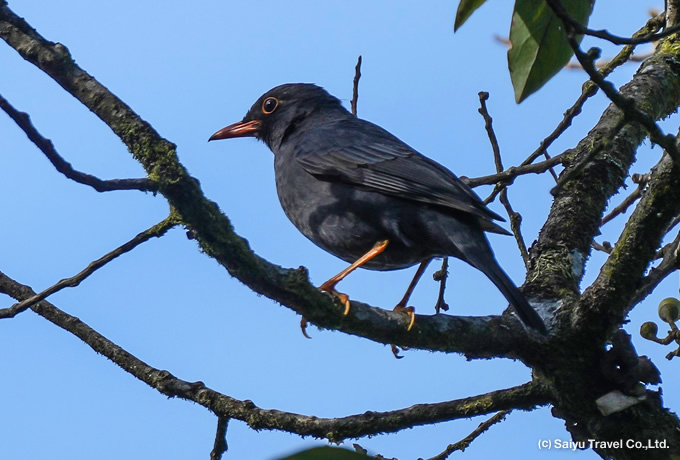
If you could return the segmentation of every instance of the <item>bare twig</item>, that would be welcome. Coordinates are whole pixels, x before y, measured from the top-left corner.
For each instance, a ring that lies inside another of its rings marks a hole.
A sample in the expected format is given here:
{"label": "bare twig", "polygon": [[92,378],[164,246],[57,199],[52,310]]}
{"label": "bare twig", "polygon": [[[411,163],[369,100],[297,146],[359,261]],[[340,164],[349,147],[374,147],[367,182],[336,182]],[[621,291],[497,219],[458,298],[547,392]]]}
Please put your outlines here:
{"label": "bare twig", "polygon": [[89,185],[99,192],[121,190],[157,191],[157,187],[154,181],[145,178],[139,179],[125,179],[103,180],[91,175],[74,170],[72,166],[59,155],[50,140],[43,137],[31,123],[29,115],[23,112],[16,110],[5,98],[0,95],[0,106],[15,122],[26,134],[31,141],[41,150],[58,171],[74,181],[85,185]]}
{"label": "bare twig", "polygon": [[482,423],[466,437],[459,441],[446,447],[446,449],[441,453],[426,460],[446,460],[454,451],[463,451],[478,437],[490,428],[491,426],[504,420],[510,411],[500,411],[490,418]]}
{"label": "bare twig", "polygon": [[[539,146],[521,165],[531,164],[538,156],[547,154],[547,150],[554,141],[571,126],[573,119],[581,113],[584,103],[597,92],[598,86],[589,80],[583,86],[582,93],[572,106],[565,112],[564,117],[552,133],[541,142]],[[623,64],[632,58],[632,54],[635,48],[635,45],[627,45],[618,54],[599,70],[602,75],[606,77],[617,67]],[[653,17],[648,22],[632,36],[635,37],[646,36],[659,30],[663,27],[664,19],[664,14]]]}
{"label": "bare twig", "polygon": [[515,237],[522,258],[526,269],[529,269],[530,257],[523,238],[521,231],[522,216],[512,208],[507,195],[507,188],[504,188],[500,193],[499,199],[507,211],[509,217],[511,229]]}
{"label": "bare twig", "polygon": [[165,234],[168,230],[178,224],[177,216],[173,214],[159,223],[140,233],[130,240],[102,257],[92,262],[83,270],[77,274],[69,278],[63,279],[39,293],[19,302],[8,308],[0,309],[0,318],[11,318],[31,307],[31,306],[53,294],[67,287],[75,287],[97,270],[121,255],[130,251],[139,245],[154,237],[160,237]]}
{"label": "bare twig", "polygon": [[610,254],[613,250],[612,244],[606,241],[601,244],[595,241],[594,240],[591,244],[591,245],[595,250]]}
{"label": "bare twig", "polygon": [[226,438],[226,436],[229,419],[228,417],[218,416],[218,419],[214,444],[213,449],[210,454],[210,460],[220,460],[225,452],[227,452],[228,448],[228,444]]}
{"label": "bare twig", "polygon": [[[575,36],[580,33],[573,24],[577,23],[567,13],[560,0],[546,0],[548,4],[555,13],[563,22],[569,43],[577,59],[593,81],[622,112],[626,121],[634,121],[644,126],[647,131],[652,142],[662,146],[676,163],[680,165],[680,149],[675,136],[665,134],[648,114],[638,109],[634,101],[620,94],[611,82],[607,81],[601,73],[597,71],[593,63],[595,59],[594,53],[583,53]],[[670,30],[678,31],[674,27],[667,29],[664,33]]]}
{"label": "bare twig", "polygon": [[[511,228],[526,267],[529,268],[529,255],[521,233],[521,215],[513,210],[507,196],[507,187],[504,187],[500,193],[500,200],[505,208],[510,220]],[[489,92],[479,92],[480,106],[479,112],[485,120],[485,127],[492,147],[495,165],[498,173],[503,172],[503,167],[499,144],[493,128],[493,121],[491,116],[489,115],[486,103],[489,97]]]}
{"label": "bare twig", "polygon": [[361,54],[358,58],[357,63],[355,67],[355,75],[353,81],[353,96],[351,102],[351,111],[354,116],[357,116],[357,106],[359,93],[358,95],[358,88],[359,82],[361,75],[361,70],[362,58]]}
{"label": "bare twig", "polygon": [[680,31],[680,25],[672,26],[661,32],[657,33],[653,33],[643,36],[634,36],[630,38],[617,36],[612,34],[605,30],[593,30],[587,28],[569,16],[564,8],[560,4],[561,12],[556,11],[553,7],[553,11],[562,19],[568,21],[570,27],[574,30],[576,34],[592,36],[606,40],[618,45],[637,45],[647,43],[654,42]]}
{"label": "bare twig", "polygon": [[433,274],[433,280],[440,282],[438,297],[435,307],[435,313],[439,314],[441,310],[445,311],[449,311],[449,307],[444,298],[444,294],[446,289],[446,285],[448,277],[448,257],[442,257],[442,266],[438,271]]}
{"label": "bare twig", "polygon": [[602,218],[601,226],[612,220],[619,215],[624,214],[631,205],[640,198],[645,185],[639,185],[636,189],[608,214]]}
{"label": "bare twig", "polygon": [[[639,63],[645,60],[650,57],[654,54],[654,49],[643,53],[640,53],[631,55],[628,61],[633,62]],[[612,60],[610,57],[606,59],[599,59],[594,62],[595,67],[599,70],[607,66]],[[565,67],[566,69],[573,70],[577,70],[582,71],[583,69],[582,65],[577,61],[570,61]]]}
{"label": "bare twig", "polygon": [[562,163],[565,157],[563,155],[559,155],[538,163],[519,166],[511,166],[506,170],[499,173],[475,178],[468,178],[460,177],[471,187],[476,187],[482,185],[487,185],[501,182],[511,184],[517,176],[529,174],[540,174],[546,171],[552,167]]}
{"label": "bare twig", "polygon": [[631,178],[634,183],[638,184],[635,190],[608,214],[602,219],[601,226],[612,220],[620,214],[624,214],[631,205],[641,197],[644,189],[645,189],[650,177],[649,173],[645,174],[633,174]]}
{"label": "bare twig", "polygon": [[680,261],[679,257],[680,245],[680,232],[674,240],[663,248],[663,258],[659,265],[650,270],[649,274],[642,278],[642,282],[634,294],[632,304],[636,304],[653,291],[655,287],[669,275],[680,268]]}
{"label": "bare twig", "polygon": [[[554,196],[556,196],[566,183],[581,174],[586,167],[603,149],[603,144],[600,143],[592,149],[578,164],[569,169],[564,173],[562,175],[556,185],[551,189],[550,193]],[[617,132],[623,124],[623,119],[621,119],[616,130]]]}
{"label": "bare twig", "polygon": [[[564,12],[570,23],[577,33],[581,35],[587,35],[599,38],[604,39],[618,45],[622,45],[635,46],[641,44],[655,42],[676,32],[680,31],[680,27],[674,26],[660,33],[656,33],[663,27],[665,13],[655,14],[659,11],[649,11],[653,15],[652,19],[660,23],[659,27],[652,31],[647,31],[643,33],[636,33],[630,38],[617,36],[612,34],[605,30],[595,30],[589,29],[573,19],[564,10]],[[506,46],[510,47],[511,43],[509,39],[498,35],[494,35],[494,39],[498,42]],[[597,67],[603,67],[607,63],[603,63]],[[566,67],[570,68],[571,62]]]}
{"label": "bare twig", "polygon": [[668,255],[669,251],[673,251],[677,249],[675,245],[675,241],[668,243],[656,252],[655,256],[655,260],[662,259]]}

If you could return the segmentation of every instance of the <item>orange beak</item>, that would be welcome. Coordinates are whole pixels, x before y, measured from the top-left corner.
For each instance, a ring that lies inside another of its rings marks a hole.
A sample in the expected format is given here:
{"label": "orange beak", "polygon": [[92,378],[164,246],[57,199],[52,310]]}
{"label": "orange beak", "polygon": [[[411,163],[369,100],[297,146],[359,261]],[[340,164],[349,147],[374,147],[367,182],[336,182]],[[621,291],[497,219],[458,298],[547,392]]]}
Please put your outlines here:
{"label": "orange beak", "polygon": [[261,125],[261,120],[253,120],[246,122],[238,122],[230,125],[214,133],[209,139],[209,141],[241,137],[254,137]]}

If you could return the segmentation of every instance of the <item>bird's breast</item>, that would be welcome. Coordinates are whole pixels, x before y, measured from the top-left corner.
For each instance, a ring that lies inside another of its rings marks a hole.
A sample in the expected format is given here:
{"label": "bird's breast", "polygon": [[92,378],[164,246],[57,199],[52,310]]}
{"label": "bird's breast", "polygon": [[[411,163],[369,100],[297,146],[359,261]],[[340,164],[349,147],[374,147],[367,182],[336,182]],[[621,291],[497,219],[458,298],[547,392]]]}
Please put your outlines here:
{"label": "bird's breast", "polygon": [[277,191],[284,212],[301,233],[321,248],[350,263],[361,257],[379,241],[390,240],[386,251],[366,264],[365,268],[383,270],[406,268],[435,255],[424,245],[415,243],[419,232],[417,216],[409,216],[408,205],[402,208],[400,200],[377,193],[371,192],[347,185],[319,179],[306,171],[292,159],[285,161],[277,155],[275,159],[275,172]]}

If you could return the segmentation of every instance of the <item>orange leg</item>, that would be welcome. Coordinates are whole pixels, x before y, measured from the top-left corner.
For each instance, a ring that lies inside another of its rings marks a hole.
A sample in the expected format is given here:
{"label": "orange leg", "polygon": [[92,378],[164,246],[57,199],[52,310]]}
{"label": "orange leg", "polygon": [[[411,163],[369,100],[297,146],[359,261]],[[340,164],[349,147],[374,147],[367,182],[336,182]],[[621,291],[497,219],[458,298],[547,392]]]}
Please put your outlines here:
{"label": "orange leg", "polygon": [[319,288],[320,290],[330,292],[341,300],[345,307],[344,315],[348,315],[350,308],[350,303],[349,298],[346,294],[337,292],[334,287],[342,280],[352,272],[384,251],[389,243],[389,240],[384,240],[375,244],[373,248],[360,258],[345,269],[322,284]]}
{"label": "orange leg", "polygon": [[[403,297],[398,304],[394,307],[393,311],[399,311],[407,313],[410,319],[407,330],[410,331],[414,325],[415,319],[415,311],[414,307],[406,307],[408,301],[418,282],[422,276],[426,268],[432,260],[432,258],[422,261],[416,272]],[[398,359],[404,358],[399,354],[399,348],[395,345],[391,343],[391,349],[394,356]]]}
{"label": "orange leg", "polygon": [[[349,295],[335,291],[335,286],[342,280],[352,272],[384,251],[389,243],[389,240],[383,240],[375,244],[373,248],[341,272],[331,278],[320,286],[319,289],[330,293],[339,298],[345,308],[343,315],[349,314],[350,306]],[[304,336],[310,339],[310,336],[306,333],[307,321],[303,316],[300,325]]]}
{"label": "orange leg", "polygon": [[403,297],[393,309],[395,311],[405,312],[409,315],[410,319],[409,325],[407,329],[409,332],[412,328],[415,320],[415,315],[414,308],[406,306],[411,295],[422,275],[432,259],[431,258],[421,262],[414,276]]}

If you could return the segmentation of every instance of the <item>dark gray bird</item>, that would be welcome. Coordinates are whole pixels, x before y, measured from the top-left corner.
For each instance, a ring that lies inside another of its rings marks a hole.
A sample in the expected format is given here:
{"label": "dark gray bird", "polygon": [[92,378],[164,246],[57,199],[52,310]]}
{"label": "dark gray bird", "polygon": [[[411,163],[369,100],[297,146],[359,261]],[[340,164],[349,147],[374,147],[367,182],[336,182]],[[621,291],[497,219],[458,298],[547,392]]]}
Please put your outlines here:
{"label": "dark gray bird", "polygon": [[349,298],[335,290],[335,285],[357,267],[378,270],[402,269],[420,263],[421,267],[404,297],[394,310],[409,310],[413,322],[413,309],[405,306],[411,291],[428,262],[435,257],[453,256],[466,262],[483,272],[505,296],[525,324],[545,334],[545,324],[496,261],[484,232],[510,234],[492,221],[503,219],[486,207],[475,193],[449,170],[418,152],[379,126],[354,116],[343,107],[340,101],[322,88],[312,84],[285,84],[273,88],[258,99],[242,120],[220,130],[211,136],[210,140],[252,136],[265,142],[275,155],[274,165],[277,190],[283,210],[296,227],[314,243],[352,265],[319,287],[340,297],[349,312]]}

